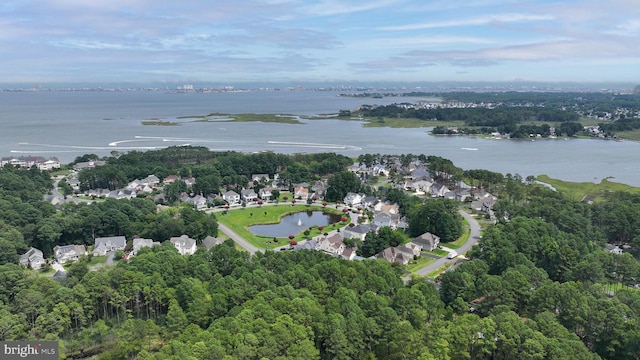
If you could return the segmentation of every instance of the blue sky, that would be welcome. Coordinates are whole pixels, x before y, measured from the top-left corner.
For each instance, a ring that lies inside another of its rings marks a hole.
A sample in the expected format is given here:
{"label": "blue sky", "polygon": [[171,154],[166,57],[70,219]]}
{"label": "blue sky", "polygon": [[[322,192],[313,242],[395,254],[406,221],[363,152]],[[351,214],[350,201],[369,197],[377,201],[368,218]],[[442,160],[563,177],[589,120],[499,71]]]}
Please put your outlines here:
{"label": "blue sky", "polygon": [[255,0],[169,0],[4,0],[0,5],[0,82],[36,84],[68,82],[101,83],[208,83],[215,85],[251,82],[297,83],[314,82],[340,83],[386,81],[400,82],[467,81],[551,81],[640,83],[640,0],[546,0],[524,1],[492,0]]}

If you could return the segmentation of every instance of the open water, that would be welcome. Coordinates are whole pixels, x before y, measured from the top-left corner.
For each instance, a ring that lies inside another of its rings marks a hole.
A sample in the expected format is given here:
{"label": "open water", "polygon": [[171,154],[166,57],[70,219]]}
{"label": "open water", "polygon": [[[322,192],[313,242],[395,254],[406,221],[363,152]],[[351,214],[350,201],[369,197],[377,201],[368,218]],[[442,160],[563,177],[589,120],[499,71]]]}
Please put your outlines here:
{"label": "open water", "polygon": [[[451,159],[456,165],[465,169],[483,169],[526,176],[543,174],[570,181],[598,181],[611,176],[613,181],[640,186],[640,143],[629,141],[612,141],[583,139],[522,141],[430,136],[427,129],[364,128],[359,121],[311,120],[298,125],[255,122],[199,122],[178,117],[223,113],[259,113],[309,115],[337,113],[340,109],[354,109],[363,104],[388,104],[396,102],[413,102],[425,99],[389,97],[381,99],[337,97],[338,92],[320,91],[260,91],[229,93],[197,93],[177,94],[158,91],[106,92],[0,92],[0,157],[27,155],[54,156],[64,163],[70,162],[77,156],[87,153],[109,155],[112,151],[149,150],[175,145],[207,146],[212,150],[232,150],[244,152],[271,151],[282,153],[334,152],[354,157],[364,153],[397,154],[406,153],[436,155]],[[179,121],[181,126],[157,126],[141,125],[144,120]]]}

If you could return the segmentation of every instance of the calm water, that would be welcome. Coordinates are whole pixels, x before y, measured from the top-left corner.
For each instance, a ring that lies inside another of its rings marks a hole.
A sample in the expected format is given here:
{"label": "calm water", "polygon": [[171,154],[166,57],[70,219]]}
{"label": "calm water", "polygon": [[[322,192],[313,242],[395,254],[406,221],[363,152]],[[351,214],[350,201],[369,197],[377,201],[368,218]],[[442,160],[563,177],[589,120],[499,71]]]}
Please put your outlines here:
{"label": "calm water", "polygon": [[[217,122],[201,123],[175,117],[214,113],[261,113],[306,115],[335,113],[341,109],[354,109],[363,104],[387,104],[395,102],[415,102],[417,98],[362,99],[338,97],[336,92],[294,91],[242,93],[172,94],[157,92],[46,92],[20,93],[0,92],[0,156],[36,155],[57,157],[63,162],[70,162],[77,156],[87,153],[108,155],[113,151],[145,150],[185,144],[206,146],[213,150],[231,150],[249,152],[268,150],[283,153],[312,152],[335,152],[355,157],[363,153],[398,154],[407,153],[436,155],[451,159],[456,165],[465,169],[481,168],[504,173],[517,173],[523,176],[546,174],[552,177],[573,181],[597,181],[612,176],[614,181],[640,186],[640,143],[628,141],[621,142],[585,139],[520,141],[474,139],[465,137],[429,137],[427,129],[362,128],[362,123],[355,121],[315,120],[296,125],[252,122],[240,123]],[[142,126],[141,121],[150,119],[181,121],[181,126]]]}
{"label": "calm water", "polygon": [[276,224],[260,225],[256,225],[249,227],[249,230],[255,234],[263,236],[274,237],[287,237],[290,235],[295,235],[313,226],[324,226],[340,221],[341,215],[327,214],[320,211],[308,211],[293,214],[283,217],[280,223]]}

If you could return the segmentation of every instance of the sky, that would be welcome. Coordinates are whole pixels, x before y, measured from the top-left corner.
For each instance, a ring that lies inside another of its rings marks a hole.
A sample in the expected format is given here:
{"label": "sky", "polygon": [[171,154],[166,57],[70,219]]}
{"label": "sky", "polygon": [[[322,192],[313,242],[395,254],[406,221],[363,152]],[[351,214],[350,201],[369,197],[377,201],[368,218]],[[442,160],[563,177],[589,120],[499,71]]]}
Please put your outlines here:
{"label": "sky", "polygon": [[529,1],[479,0],[143,0],[3,0],[0,4],[0,83],[46,84],[51,83],[189,83],[219,85],[250,82],[305,84],[313,82],[342,83],[356,82],[523,81],[595,83],[600,82],[640,83],[640,0],[535,0]]}

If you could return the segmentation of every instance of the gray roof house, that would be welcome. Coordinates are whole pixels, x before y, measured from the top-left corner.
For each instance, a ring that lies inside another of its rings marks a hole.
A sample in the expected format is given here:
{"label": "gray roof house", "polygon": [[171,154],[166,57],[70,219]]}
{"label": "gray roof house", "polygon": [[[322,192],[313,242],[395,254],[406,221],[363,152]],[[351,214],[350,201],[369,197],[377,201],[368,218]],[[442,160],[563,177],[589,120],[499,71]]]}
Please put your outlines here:
{"label": "gray roof house", "polygon": [[55,258],[58,262],[62,264],[68,261],[76,261],[82,256],[86,256],[87,252],[84,245],[68,245],[60,246],[58,245],[53,248]]}
{"label": "gray roof house", "polygon": [[373,224],[361,224],[353,227],[347,226],[342,230],[342,234],[344,238],[356,238],[362,241],[365,239],[367,233],[376,231],[377,227]]}
{"label": "gray roof house", "polygon": [[296,251],[303,250],[311,250],[313,251],[320,250],[320,247],[317,240],[316,239],[313,239],[300,243],[294,246],[294,250]]}
{"label": "gray roof house", "polygon": [[240,202],[240,195],[234,191],[231,190],[231,191],[224,192],[222,196],[225,201],[230,205],[236,204]]}
{"label": "gray roof house", "polygon": [[437,247],[440,242],[440,238],[432,233],[427,232],[413,239],[412,243],[420,246],[424,249],[429,251],[433,251]]}
{"label": "gray roof house", "polygon": [[409,261],[413,259],[412,255],[404,252],[395,247],[390,247],[385,249],[381,252],[374,256],[379,259],[384,259],[392,263],[396,262],[404,265],[408,264]]}
{"label": "gray roof house", "polygon": [[196,240],[191,238],[186,235],[183,235],[179,237],[171,237],[170,242],[174,245],[181,255],[191,255],[195,253],[196,249]]}
{"label": "gray roof house", "polygon": [[159,246],[160,244],[159,242],[155,242],[151,239],[139,238],[134,238],[132,244],[132,249],[130,253],[130,255],[135,256],[141,248],[145,247],[149,247],[150,248],[154,246]]}
{"label": "gray roof house", "polygon": [[241,192],[242,200],[245,202],[249,203],[254,201],[254,199],[258,198],[258,194],[252,189],[242,189]]}
{"label": "gray roof house", "polygon": [[94,249],[92,253],[95,256],[105,256],[107,252],[119,250],[124,250],[126,243],[126,238],[123,236],[116,236],[112,237],[100,237],[95,239],[95,245]]}
{"label": "gray roof house", "polygon": [[25,266],[34,269],[40,269],[46,262],[43,256],[43,252],[38,249],[31,247],[26,253],[20,256],[19,262]]}
{"label": "gray roof house", "polygon": [[222,238],[218,238],[211,236],[206,236],[202,241],[203,245],[207,251],[208,251],[215,246],[222,244],[225,240]]}

